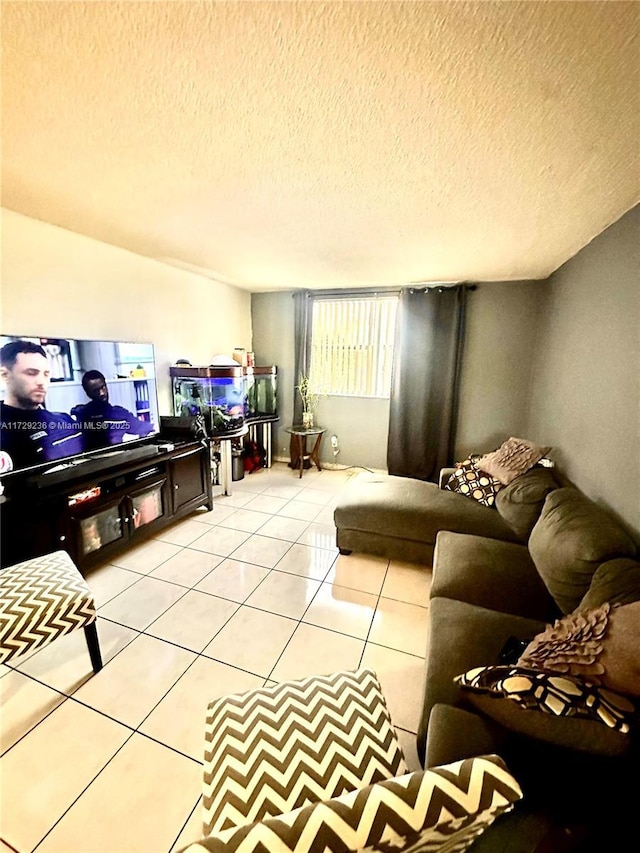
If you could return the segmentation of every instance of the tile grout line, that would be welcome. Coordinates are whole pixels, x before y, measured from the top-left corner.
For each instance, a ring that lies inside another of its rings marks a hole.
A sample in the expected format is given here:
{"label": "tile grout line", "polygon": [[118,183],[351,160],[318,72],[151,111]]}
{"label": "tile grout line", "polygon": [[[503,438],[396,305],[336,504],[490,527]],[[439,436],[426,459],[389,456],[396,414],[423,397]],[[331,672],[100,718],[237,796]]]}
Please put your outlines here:
{"label": "tile grout line", "polygon": [[388,559],[381,585],[380,586],[380,590],[377,596],[374,612],[364,643],[363,651],[360,658],[359,667],[362,667],[362,663],[367,647],[377,612],[385,582],[388,574],[391,561],[392,560]]}
{"label": "tile grout line", "polygon": [[37,849],[50,834],[66,815],[80,799],[89,788],[131,739],[136,732],[130,729],[130,734],[106,763],[92,778],[83,788],[81,792],[77,795],[69,805],[50,827],[40,839],[35,846],[31,848],[31,853],[35,853]]}
{"label": "tile grout line", "polygon": [[180,837],[186,828],[188,824],[195,812],[197,808],[202,806],[202,794],[200,793],[197,798],[195,803],[188,815],[182,826],[179,830],[170,847],[168,853],[170,853],[175,847]]}
{"label": "tile grout line", "polygon": [[[241,545],[238,545],[228,556],[218,555],[192,548],[193,542],[182,544],[166,542],[178,548],[176,552],[162,561],[148,572],[142,572],[112,563],[105,564],[124,571],[129,571],[139,576],[129,586],[104,601],[102,607],[111,602],[120,595],[129,591],[138,584],[145,577],[173,584],[183,590],[181,595],[142,629],[134,628],[107,617],[98,615],[106,621],[135,631],[135,635],[124,644],[107,662],[106,666],[137,639],[143,635],[186,651],[194,655],[193,659],[166,690],[163,695],[146,714],[136,727],[134,728],[89,705],[74,695],[87,682],[85,681],[68,694],[51,687],[38,679],[26,673],[20,673],[63,697],[61,703],[48,712],[46,716],[24,734],[7,752],[20,742],[68,699],[72,699],[78,704],[128,729],[130,733],[124,742],[114,753],[106,763],[87,784],[71,804],[47,831],[37,844],[35,850],[53,830],[79,799],[120,752],[123,747],[130,741],[134,734],[139,734],[152,742],[169,749],[174,753],[197,764],[203,764],[191,756],[153,736],[139,730],[180,681],[200,658],[217,662],[227,667],[253,676],[262,680],[264,684],[269,682],[277,666],[296,633],[300,625],[307,624],[303,620],[327,581],[327,577],[334,567],[339,554],[335,552],[333,559],[321,578],[313,578],[278,567],[295,545],[302,547],[331,552],[333,550],[322,546],[298,541],[299,537],[304,535],[313,524],[323,527],[329,527],[330,523],[316,521],[317,516],[324,512],[335,498],[338,489],[327,490],[329,497],[323,504],[303,500],[305,487],[313,490],[315,483],[309,482],[294,496],[286,500],[285,504],[278,510],[270,512],[263,512],[259,510],[252,510],[244,504],[239,507],[228,506],[235,512],[246,508],[248,511],[261,513],[268,517],[263,526],[273,519],[296,521],[304,523],[304,527],[296,540],[290,540],[272,536],[267,536],[258,529],[254,531],[237,531],[247,534]],[[267,675],[253,672],[210,656],[204,653],[204,649],[196,651],[169,640],[156,636],[149,632],[151,628],[179,602],[183,600],[189,591],[203,593],[219,600],[224,601],[237,605],[231,614],[210,638],[204,648],[213,641],[243,607],[259,612],[270,614],[284,618],[296,623],[293,633],[281,651]],[[288,546],[273,566],[264,566],[244,560],[247,565],[266,570],[266,574],[257,583],[243,598],[240,602],[231,600],[220,595],[203,590],[196,589],[197,585],[209,577],[227,560],[238,560],[234,556],[235,552],[255,535],[281,542],[287,542]],[[299,578],[305,581],[313,580],[319,584],[299,618],[295,618],[247,603],[252,596],[275,571],[281,574]],[[206,573],[203,577],[188,586],[154,576],[152,573],[168,563],[172,559],[186,550],[221,558],[220,562]],[[359,662],[360,667],[368,645],[375,645],[418,658],[420,657],[411,653],[380,644],[371,643],[370,638],[376,614],[382,598],[386,598],[382,594],[390,569],[390,561],[387,562],[381,585],[377,594],[373,615],[364,641],[359,637],[353,638],[364,643]],[[296,518],[296,516],[288,516],[281,513],[293,501],[318,505],[318,512],[313,519]],[[197,797],[196,802],[189,812],[186,819],[182,824],[169,851],[176,845],[180,836],[193,816],[201,799],[201,791]],[[221,530],[234,530],[234,527],[225,527],[223,523],[211,524],[207,522],[197,522],[210,529],[197,536],[195,541],[206,533],[217,527]],[[277,488],[277,486],[267,484],[261,492],[253,493],[248,502],[261,495],[268,497],[279,497],[275,495],[264,495],[268,488]],[[353,637],[353,635],[322,626],[314,626],[319,628],[344,637]],[[396,727],[414,737],[415,733],[403,727]],[[177,523],[183,523],[187,520],[198,521],[190,516],[186,519],[182,519]],[[390,598],[399,602],[406,603],[400,598],[396,599]],[[341,489],[345,483],[336,484]],[[348,586],[344,589],[356,589]],[[342,583],[335,586],[343,587]],[[165,541],[160,539],[150,541]]]}
{"label": "tile grout line", "polygon": [[[322,586],[320,585],[313,596],[302,615],[298,620],[298,624],[283,648],[282,651],[275,661],[267,677],[267,680],[271,680],[271,676],[275,670],[278,664],[292,640],[301,624],[305,614]],[[336,554],[331,564],[328,568],[325,574],[325,580],[336,561],[338,555]],[[322,584],[323,581],[319,582]],[[293,544],[298,544],[297,542]],[[282,560],[285,555],[283,555]],[[280,561],[278,561],[277,566]]]}
{"label": "tile grout line", "polygon": [[[374,643],[369,638],[379,602],[383,597],[381,593],[389,568],[389,564],[385,571],[380,593],[376,595],[377,600],[372,620],[369,627],[366,638],[355,637],[351,634],[331,628],[304,622],[304,617],[321,589],[322,584],[326,583],[326,576],[331,571],[332,565],[328,568],[323,581],[319,581],[320,585],[300,618],[296,618],[257,607],[246,603],[250,597],[276,568],[268,570],[269,574],[264,577],[252,591],[245,598],[242,602],[229,602],[238,605],[236,609],[220,627],[207,643],[207,646],[214,639],[233,618],[241,607],[247,607],[252,610],[277,616],[297,623],[296,628],[276,660],[268,675],[249,670],[210,655],[205,654],[204,650],[198,651],[175,642],[148,632],[149,628],[172,608],[178,601],[182,600],[183,596],[171,605],[143,629],[136,628],[103,616],[102,619],[132,630],[136,631],[137,635],[126,642],[105,664],[105,667],[114,660],[127,648],[141,636],[145,636],[167,644],[195,655],[194,659],[149,711],[134,731],[139,731],[139,727],[143,724],[168,694],[195,663],[200,656],[244,673],[270,681],[272,674],[285,651],[295,635],[297,629],[302,623],[346,637],[355,639],[363,642],[364,646],[360,659],[359,667],[362,665],[362,658],[366,650],[367,644],[421,659],[425,659],[422,656],[380,643]],[[10,667],[15,672],[34,681],[42,686],[55,692],[64,697],[63,702],[70,697],[88,709],[95,711],[120,724],[130,728],[129,725],[90,705],[74,695],[90,680],[91,675],[74,689],[72,693],[63,692],[32,675]],[[12,745],[2,755],[7,753],[32,731],[62,704],[62,701],[26,732]],[[231,601],[204,591],[203,593],[224,601]],[[193,588],[185,588],[185,594],[190,591],[194,591]],[[170,744],[163,744],[169,748],[174,749]],[[292,574],[295,578],[299,576]],[[341,587],[347,589],[352,587]],[[145,735],[144,731],[139,733]],[[407,603],[400,600],[401,603]]]}

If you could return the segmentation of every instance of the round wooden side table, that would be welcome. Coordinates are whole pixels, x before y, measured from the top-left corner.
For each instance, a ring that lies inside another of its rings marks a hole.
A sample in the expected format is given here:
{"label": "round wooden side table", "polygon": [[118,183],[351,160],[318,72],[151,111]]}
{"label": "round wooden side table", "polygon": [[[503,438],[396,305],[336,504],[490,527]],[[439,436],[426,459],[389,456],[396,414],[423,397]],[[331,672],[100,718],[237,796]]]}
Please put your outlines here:
{"label": "round wooden side table", "polygon": [[[305,467],[309,468],[313,462],[319,471],[322,471],[319,455],[323,435],[327,429],[317,427],[305,428],[301,426],[293,426],[285,429],[291,436],[290,450],[291,458],[289,465],[293,470],[299,467],[299,477],[301,478]],[[316,437],[311,451],[307,450],[307,437]]]}

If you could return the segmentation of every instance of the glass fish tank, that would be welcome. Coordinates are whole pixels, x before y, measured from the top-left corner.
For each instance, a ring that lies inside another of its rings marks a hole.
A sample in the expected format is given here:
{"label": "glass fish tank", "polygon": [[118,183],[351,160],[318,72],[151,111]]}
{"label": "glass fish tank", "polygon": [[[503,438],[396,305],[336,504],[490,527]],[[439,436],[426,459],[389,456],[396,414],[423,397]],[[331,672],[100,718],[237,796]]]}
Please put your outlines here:
{"label": "glass fish tank", "polygon": [[195,367],[187,366],[175,366],[170,368],[174,405],[174,415],[180,417],[203,416],[207,431],[212,436],[236,432],[243,428],[247,409],[244,372],[242,367],[224,366]]}
{"label": "glass fish tank", "polygon": [[246,384],[246,398],[247,406],[246,415],[248,419],[255,419],[265,417],[275,417],[277,413],[277,369],[274,365],[261,367],[256,366],[244,368]]}

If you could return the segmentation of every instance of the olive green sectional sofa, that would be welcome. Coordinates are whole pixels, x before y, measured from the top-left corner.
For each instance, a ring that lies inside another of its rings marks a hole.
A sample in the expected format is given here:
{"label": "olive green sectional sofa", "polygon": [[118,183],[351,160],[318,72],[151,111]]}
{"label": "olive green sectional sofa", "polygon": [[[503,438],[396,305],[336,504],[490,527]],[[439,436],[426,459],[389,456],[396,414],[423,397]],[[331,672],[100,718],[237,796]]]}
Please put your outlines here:
{"label": "olive green sectional sofa", "polygon": [[[426,768],[481,754],[498,753],[522,786],[525,796],[510,815],[502,817],[470,848],[476,853],[505,853],[622,850],[633,827],[638,761],[640,682],[640,604],[640,568],[638,542],[616,519],[551,469],[535,466],[498,491],[493,508],[427,483],[381,475],[358,476],[334,510],[340,551],[360,550],[397,559],[433,563],[433,577],[428,605],[430,626],[426,660],[422,715],[417,736],[418,753]],[[600,638],[571,636],[571,653],[606,661],[605,676],[566,677],[561,686],[570,693],[554,694],[557,673],[517,663],[525,647],[557,619],[561,635],[567,622],[595,612],[603,626]],[[621,720],[615,717],[618,694],[605,691],[611,665],[606,650],[612,636],[618,644],[614,658],[624,664]],[[611,628],[625,612],[632,627],[620,632]],[[604,686],[588,686],[604,679]]]}

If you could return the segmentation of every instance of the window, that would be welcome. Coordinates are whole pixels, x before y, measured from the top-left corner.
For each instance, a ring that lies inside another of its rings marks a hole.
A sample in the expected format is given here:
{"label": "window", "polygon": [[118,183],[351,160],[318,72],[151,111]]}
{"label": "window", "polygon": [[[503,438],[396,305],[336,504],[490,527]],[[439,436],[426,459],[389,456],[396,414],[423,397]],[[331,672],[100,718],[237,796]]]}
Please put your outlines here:
{"label": "window", "polygon": [[396,311],[398,302],[397,294],[385,296],[372,296],[337,299],[326,298],[314,300],[313,306],[310,381],[315,389],[326,394],[378,397],[388,397],[390,393]]}

